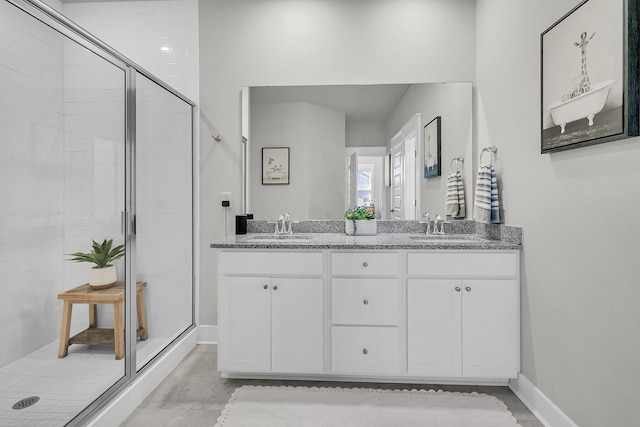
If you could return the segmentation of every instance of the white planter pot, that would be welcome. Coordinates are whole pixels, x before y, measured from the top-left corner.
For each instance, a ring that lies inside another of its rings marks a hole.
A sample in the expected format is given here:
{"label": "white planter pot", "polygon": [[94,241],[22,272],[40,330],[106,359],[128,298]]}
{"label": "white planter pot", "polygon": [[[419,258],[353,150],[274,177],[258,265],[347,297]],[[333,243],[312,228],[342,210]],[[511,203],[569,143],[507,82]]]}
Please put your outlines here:
{"label": "white planter pot", "polygon": [[94,267],[90,269],[89,278],[89,286],[94,289],[105,289],[111,287],[116,283],[117,277],[115,267],[116,266],[110,265],[103,268]]}
{"label": "white planter pot", "polygon": [[345,230],[347,235],[358,235],[356,236],[377,235],[377,223],[375,219],[369,220],[356,220],[355,222],[356,224],[354,228],[354,220],[345,219]]}

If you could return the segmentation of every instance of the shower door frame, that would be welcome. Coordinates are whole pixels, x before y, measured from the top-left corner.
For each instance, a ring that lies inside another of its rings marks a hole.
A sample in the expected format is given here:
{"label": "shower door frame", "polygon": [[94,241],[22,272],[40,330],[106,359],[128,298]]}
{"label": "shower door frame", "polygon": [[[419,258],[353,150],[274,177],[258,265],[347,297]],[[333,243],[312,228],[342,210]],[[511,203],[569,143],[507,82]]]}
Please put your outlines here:
{"label": "shower door frame", "polygon": [[191,324],[152,358],[149,362],[137,370],[136,365],[136,349],[137,339],[135,322],[137,318],[135,299],[136,291],[136,252],[135,223],[136,189],[135,174],[136,128],[136,78],[139,73],[184,102],[190,106],[191,122],[191,162],[192,190],[191,228],[192,272],[196,258],[195,213],[194,205],[196,193],[194,186],[194,142],[196,125],[194,112],[195,103],[122,54],[112,48],[49,6],[37,0],[4,0],[66,37],[82,46],[123,71],[125,75],[125,210],[122,214],[121,225],[126,247],[125,258],[125,339],[124,376],[111,386],[98,398],[68,422],[67,426],[84,425],[98,414],[135,380],[153,366],[156,361],[196,327],[195,322],[196,307],[195,302],[195,281],[192,273],[191,278],[192,297],[191,304]]}

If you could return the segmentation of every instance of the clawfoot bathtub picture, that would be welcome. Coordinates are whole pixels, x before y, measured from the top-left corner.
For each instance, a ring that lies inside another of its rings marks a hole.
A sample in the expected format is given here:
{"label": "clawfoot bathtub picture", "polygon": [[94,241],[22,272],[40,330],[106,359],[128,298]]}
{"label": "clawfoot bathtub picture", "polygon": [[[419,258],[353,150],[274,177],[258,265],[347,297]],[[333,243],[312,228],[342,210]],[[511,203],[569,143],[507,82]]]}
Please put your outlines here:
{"label": "clawfoot bathtub picture", "polygon": [[546,152],[563,150],[625,137],[627,132],[625,124],[625,92],[627,88],[624,71],[625,59],[625,6],[626,2],[635,4],[638,0],[586,0],[544,32],[541,37],[541,152]]}

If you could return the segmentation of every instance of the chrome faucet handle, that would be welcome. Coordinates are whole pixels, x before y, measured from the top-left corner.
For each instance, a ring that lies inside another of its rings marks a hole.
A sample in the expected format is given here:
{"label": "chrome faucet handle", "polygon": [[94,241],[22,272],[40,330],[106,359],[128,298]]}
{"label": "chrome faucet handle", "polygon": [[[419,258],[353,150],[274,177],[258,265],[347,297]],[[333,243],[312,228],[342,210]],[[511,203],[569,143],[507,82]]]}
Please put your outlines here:
{"label": "chrome faucet handle", "polygon": [[285,230],[284,225],[284,215],[281,214],[275,222],[275,229],[274,234],[282,234],[284,231]]}
{"label": "chrome faucet handle", "polygon": [[431,224],[428,220],[426,223],[426,229],[425,233],[426,235],[430,235],[432,233]]}
{"label": "chrome faucet handle", "polygon": [[425,234],[428,235],[429,235],[432,233],[431,228],[431,224],[429,212],[425,212],[423,215],[424,220],[420,221],[418,221],[422,224],[426,224]]}
{"label": "chrome faucet handle", "polygon": [[[433,234],[444,234],[443,224],[441,216],[438,214],[434,217]],[[440,223],[440,230],[438,230],[438,223]]]}

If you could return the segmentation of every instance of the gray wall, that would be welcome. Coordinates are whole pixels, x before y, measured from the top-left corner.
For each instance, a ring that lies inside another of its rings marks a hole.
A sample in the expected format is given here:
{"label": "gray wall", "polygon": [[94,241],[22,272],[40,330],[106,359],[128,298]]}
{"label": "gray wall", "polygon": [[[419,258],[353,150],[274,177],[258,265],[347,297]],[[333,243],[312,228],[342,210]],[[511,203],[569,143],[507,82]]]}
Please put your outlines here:
{"label": "gray wall", "polygon": [[346,122],[346,147],[360,147],[383,146],[387,146],[386,129],[386,121],[372,121],[368,122]]}
{"label": "gray wall", "polygon": [[[251,176],[251,211],[257,220],[276,220],[282,214],[289,211],[292,220],[315,218],[341,218],[344,212],[344,184],[345,164],[344,160],[345,142],[345,113],[309,103],[259,103],[251,105],[251,154],[250,158]],[[286,185],[262,185],[262,147],[290,147],[290,183]]]}
{"label": "gray wall", "polygon": [[[213,325],[217,324],[216,295],[216,273],[213,250],[209,248],[210,241],[224,237],[224,209],[220,207],[221,191],[232,191],[232,207],[228,215],[241,212],[241,153],[240,94],[242,86],[317,85],[473,81],[475,68],[475,0],[428,0],[417,2],[413,0],[386,1],[334,0],[311,0],[291,2],[238,0],[201,0],[199,4],[200,52],[201,186],[200,221],[200,324]],[[220,133],[224,143],[212,144],[210,136]]]}
{"label": "gray wall", "polygon": [[497,144],[498,172],[501,177],[506,222],[524,227],[524,248],[522,256],[522,372],[580,427],[638,425],[637,385],[640,381],[640,320],[638,274],[638,255],[640,204],[640,139],[636,138],[552,154],[540,155],[540,61],[540,33],[575,6],[576,0],[546,0],[537,2],[505,0],[478,0],[477,5],[477,89],[475,107],[477,122],[477,147]]}
{"label": "gray wall", "polygon": [[[423,127],[437,116],[441,116],[441,176],[428,179],[423,179],[424,173],[423,169],[418,170],[420,186],[420,215],[428,211],[433,219],[437,213],[444,218],[447,183],[447,176],[450,171],[451,158],[462,156],[467,160],[460,166],[465,186],[465,196],[467,205],[473,200],[473,181],[472,126],[472,84],[468,82],[454,83],[423,85],[412,85],[394,110],[387,123],[387,142],[417,113],[421,113],[421,123]],[[423,144],[418,154],[420,158],[424,159]],[[467,216],[471,217],[470,210],[467,208]]]}
{"label": "gray wall", "polygon": [[[539,79],[540,33],[578,3],[574,0],[543,0],[533,3],[521,0],[416,1],[319,1],[284,2],[237,0],[200,1],[202,142],[201,179],[201,324],[216,324],[215,266],[208,242],[224,236],[224,213],[219,204],[220,191],[233,191],[234,209],[240,210],[240,90],[241,86],[410,82],[421,81],[476,81],[475,100],[474,158],[476,162],[480,147],[498,145],[497,167],[501,183],[505,222],[525,227],[522,259],[522,373],[580,426],[637,425],[635,388],[640,379],[640,311],[637,307],[640,296],[636,268],[640,230],[635,221],[640,217],[640,168],[640,142],[638,138],[553,154],[540,155],[539,118]],[[226,143],[211,145],[210,128],[216,126]]]}

